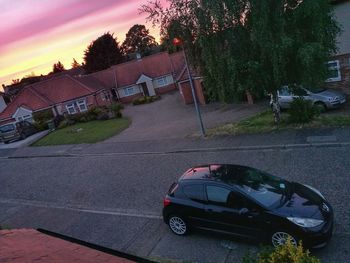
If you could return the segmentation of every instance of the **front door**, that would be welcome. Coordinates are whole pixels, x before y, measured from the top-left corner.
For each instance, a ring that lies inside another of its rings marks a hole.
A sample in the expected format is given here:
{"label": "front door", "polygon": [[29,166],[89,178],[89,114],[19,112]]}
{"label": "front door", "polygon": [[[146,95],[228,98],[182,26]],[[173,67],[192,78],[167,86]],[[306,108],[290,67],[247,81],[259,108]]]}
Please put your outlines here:
{"label": "front door", "polygon": [[146,83],[145,82],[141,84],[144,95],[144,96],[148,97],[149,95],[149,91]]}

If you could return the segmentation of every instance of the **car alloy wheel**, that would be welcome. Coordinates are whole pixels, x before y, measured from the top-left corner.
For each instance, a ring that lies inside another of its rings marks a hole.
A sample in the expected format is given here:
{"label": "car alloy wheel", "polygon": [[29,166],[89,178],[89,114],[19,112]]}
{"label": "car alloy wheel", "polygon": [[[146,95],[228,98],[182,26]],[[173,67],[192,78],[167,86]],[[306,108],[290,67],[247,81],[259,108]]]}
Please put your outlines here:
{"label": "car alloy wheel", "polygon": [[322,113],[326,111],[327,109],[326,105],[322,102],[316,102],[315,105],[318,110]]}
{"label": "car alloy wheel", "polygon": [[275,247],[282,245],[284,245],[287,241],[289,237],[291,241],[291,243],[293,246],[297,246],[297,242],[295,238],[291,235],[285,232],[275,232],[272,236],[272,245]]}
{"label": "car alloy wheel", "polygon": [[185,235],[187,232],[187,225],[185,221],[180,217],[176,216],[170,216],[169,221],[169,226],[172,231],[173,232],[178,235]]}

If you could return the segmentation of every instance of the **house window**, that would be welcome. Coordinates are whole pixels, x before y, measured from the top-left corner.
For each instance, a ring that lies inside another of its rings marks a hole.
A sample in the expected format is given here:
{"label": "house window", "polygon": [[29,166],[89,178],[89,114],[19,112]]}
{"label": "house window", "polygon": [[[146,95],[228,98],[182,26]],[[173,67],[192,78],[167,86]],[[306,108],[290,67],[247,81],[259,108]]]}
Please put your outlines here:
{"label": "house window", "polygon": [[335,60],[333,61],[329,61],[327,64],[329,71],[329,78],[325,81],[330,82],[335,81],[339,81],[341,80],[341,76],[340,69],[339,60]]}
{"label": "house window", "polygon": [[33,122],[32,116],[30,115],[24,115],[26,116],[18,117],[17,120],[19,122],[24,121]]}
{"label": "house window", "polygon": [[80,112],[84,112],[87,111],[86,101],[85,100],[81,100],[77,102],[77,104],[79,108]]}
{"label": "house window", "polygon": [[124,90],[125,97],[126,96],[134,95],[135,91],[134,93],[134,88],[132,87],[128,87],[130,88],[126,88],[122,89]]}
{"label": "house window", "polygon": [[158,78],[157,81],[157,86],[160,87],[166,86],[168,84],[167,77],[161,77],[163,78]]}
{"label": "house window", "polygon": [[66,108],[69,114],[75,114],[76,112],[75,108],[74,103],[70,103],[72,104],[68,104],[67,103]]}

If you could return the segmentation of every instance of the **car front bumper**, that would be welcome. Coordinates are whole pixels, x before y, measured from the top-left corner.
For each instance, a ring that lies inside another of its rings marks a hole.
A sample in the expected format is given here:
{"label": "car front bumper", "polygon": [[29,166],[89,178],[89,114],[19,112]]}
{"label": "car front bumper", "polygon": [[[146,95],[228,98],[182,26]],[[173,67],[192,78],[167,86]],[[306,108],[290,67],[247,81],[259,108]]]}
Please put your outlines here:
{"label": "car front bumper", "polygon": [[329,109],[333,109],[343,107],[341,106],[345,105],[346,101],[346,98],[342,98],[342,99],[332,102],[328,102],[327,104],[327,108]]}

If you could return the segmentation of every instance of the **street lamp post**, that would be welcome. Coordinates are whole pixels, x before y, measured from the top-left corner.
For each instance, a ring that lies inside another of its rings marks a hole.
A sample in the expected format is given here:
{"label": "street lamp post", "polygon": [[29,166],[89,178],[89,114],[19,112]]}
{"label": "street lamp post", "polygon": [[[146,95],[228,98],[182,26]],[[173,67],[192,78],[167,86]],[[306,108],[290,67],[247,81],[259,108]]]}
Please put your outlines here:
{"label": "street lamp post", "polygon": [[205,131],[202,119],[201,114],[200,108],[197,100],[197,96],[195,90],[193,81],[191,73],[189,66],[186,52],[181,40],[177,38],[176,37],[173,41],[173,43],[176,47],[177,46],[181,45],[182,47],[185,63],[186,68],[189,80],[193,98],[197,115],[198,121],[200,128],[200,132],[202,137],[205,137]]}

